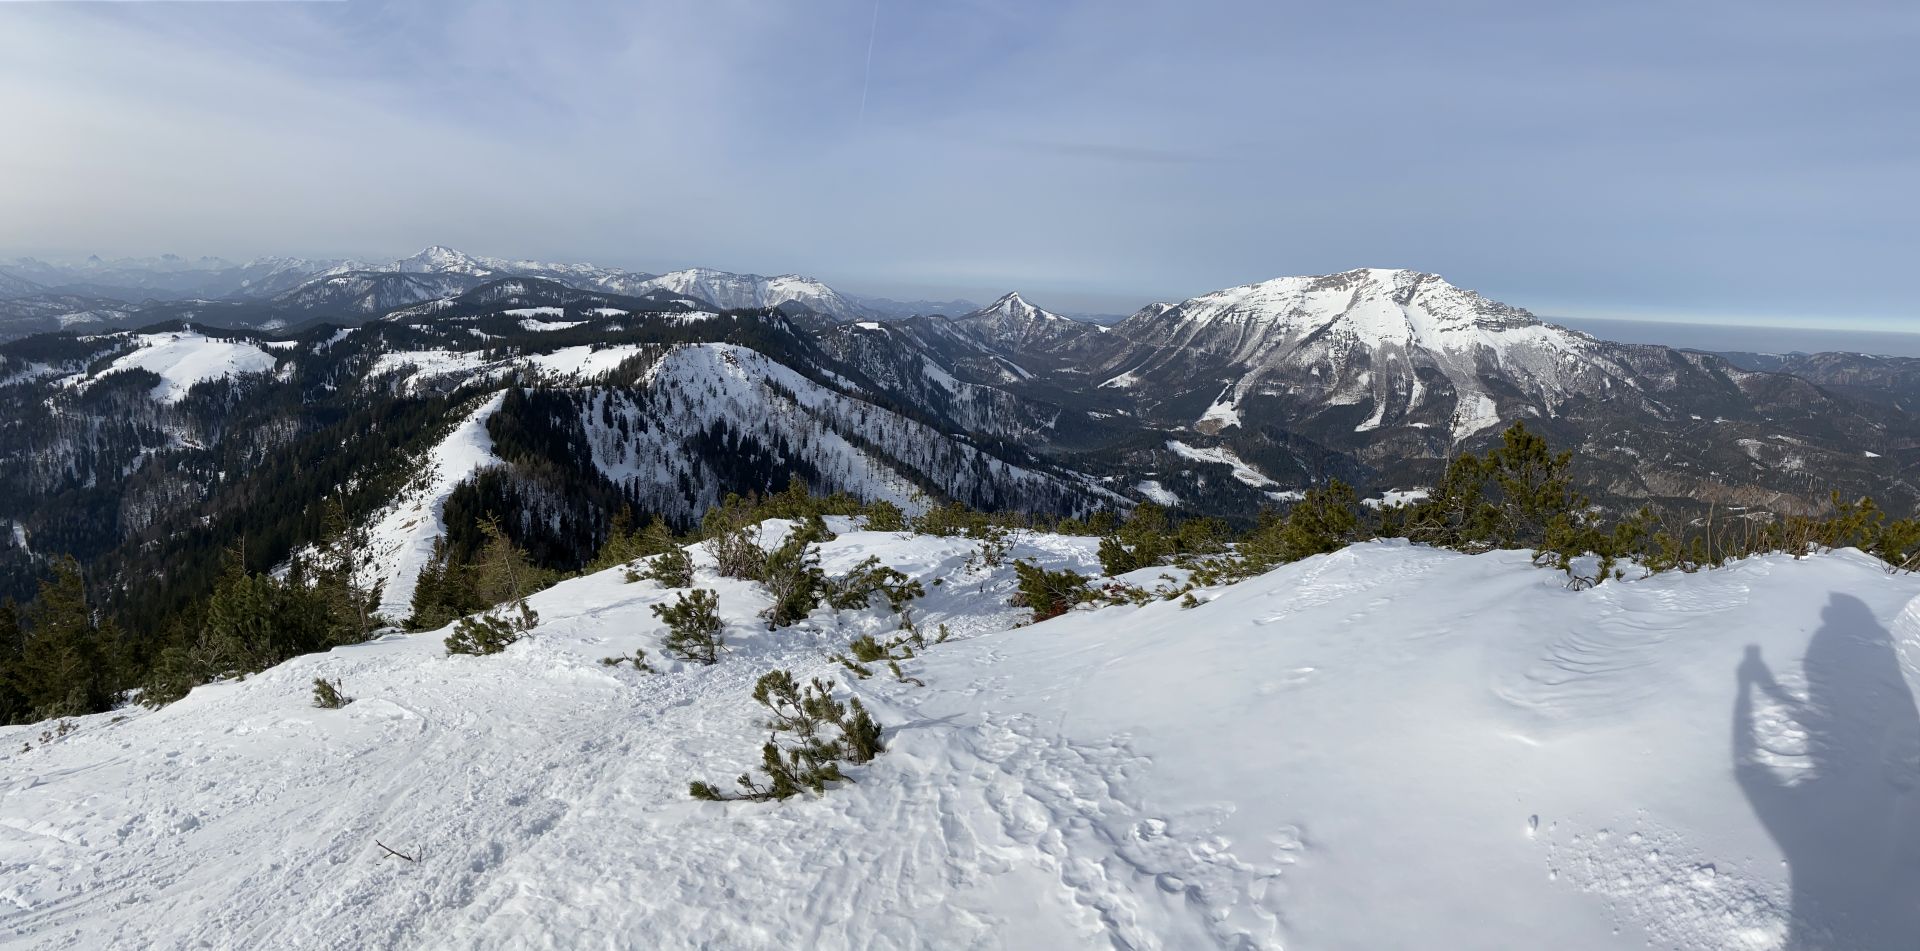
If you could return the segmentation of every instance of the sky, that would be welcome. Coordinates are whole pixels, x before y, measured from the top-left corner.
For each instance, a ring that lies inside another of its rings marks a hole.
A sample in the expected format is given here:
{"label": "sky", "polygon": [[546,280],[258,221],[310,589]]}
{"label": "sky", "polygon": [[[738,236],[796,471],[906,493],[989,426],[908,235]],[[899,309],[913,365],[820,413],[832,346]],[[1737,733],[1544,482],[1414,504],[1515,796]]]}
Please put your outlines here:
{"label": "sky", "polygon": [[1540,314],[1880,330],[1920,329],[1910,277],[1920,256],[1920,3],[1792,0],[1560,2],[1138,2],[1134,0],[706,0],[600,3],[411,0],[320,2],[0,2],[0,255],[401,256],[433,243],[496,256],[602,263],[651,271],[698,265],[762,273],[802,272],[862,294],[987,300],[1010,288],[1056,310],[1110,314],[1267,278],[1369,266],[1418,268]]}

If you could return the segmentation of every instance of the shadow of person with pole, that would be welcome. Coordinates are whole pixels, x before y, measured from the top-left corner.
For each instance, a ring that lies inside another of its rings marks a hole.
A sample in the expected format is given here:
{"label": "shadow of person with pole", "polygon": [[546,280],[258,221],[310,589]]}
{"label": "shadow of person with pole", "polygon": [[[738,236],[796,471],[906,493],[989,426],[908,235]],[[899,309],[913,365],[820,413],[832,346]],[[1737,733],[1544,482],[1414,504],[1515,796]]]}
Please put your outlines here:
{"label": "shadow of person with pole", "polygon": [[1890,634],[1858,598],[1834,593],[1803,659],[1806,698],[1796,697],[1780,686],[1756,646],[1750,646],[1738,668],[1738,691],[1733,714],[1733,758],[1738,781],[1757,816],[1779,847],[1790,869],[1792,904],[1788,948],[1798,951],[1906,951],[1920,950],[1920,715]]}

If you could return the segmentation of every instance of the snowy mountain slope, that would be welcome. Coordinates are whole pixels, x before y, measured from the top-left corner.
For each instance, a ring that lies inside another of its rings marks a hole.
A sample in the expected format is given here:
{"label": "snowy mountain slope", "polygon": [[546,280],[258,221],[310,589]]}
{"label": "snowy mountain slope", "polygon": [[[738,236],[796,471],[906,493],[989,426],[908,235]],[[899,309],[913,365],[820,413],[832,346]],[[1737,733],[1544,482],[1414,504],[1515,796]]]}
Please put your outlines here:
{"label": "snowy mountain slope", "polygon": [[487,397],[458,423],[446,438],[429,450],[418,475],[392,504],[369,521],[366,557],[377,576],[359,579],[363,585],[380,584],[381,597],[378,612],[393,619],[409,616],[418,575],[432,557],[435,541],[446,533],[442,515],[445,503],[456,487],[484,467],[498,463],[485,425],[504,400],[504,390]]}
{"label": "snowy mountain slope", "polygon": [[842,295],[882,319],[904,319],[909,317],[939,314],[952,315],[968,313],[979,309],[979,305],[971,300],[958,298],[944,301],[919,299],[903,301],[887,298],[852,294]]}
{"label": "snowy mountain slope", "polygon": [[129,335],[134,349],[116,358],[105,368],[98,372],[67,378],[67,384],[84,387],[110,374],[132,369],[146,370],[158,374],[161,380],[152,391],[152,399],[164,403],[178,403],[198,383],[209,380],[272,371],[278,358],[249,340],[213,338],[191,330]]}
{"label": "snowy mountain slope", "polygon": [[270,303],[291,310],[367,315],[379,314],[420,302],[453,295],[472,289],[482,283],[482,278],[458,272],[428,272],[424,273],[351,270],[321,276],[273,297]]}
{"label": "snowy mountain slope", "polygon": [[597,469],[632,499],[672,517],[693,517],[721,499],[727,480],[718,477],[712,453],[690,451],[695,444],[723,442],[731,449],[721,457],[731,464],[762,457],[782,460],[811,472],[809,482],[824,490],[846,491],[863,498],[884,498],[917,510],[927,488],[986,507],[1029,505],[1064,511],[1115,500],[1090,484],[1006,462],[924,424],[823,386],[756,351],[725,343],[674,348],[648,370],[638,387],[584,392],[577,411]]}
{"label": "snowy mountain slope", "polygon": [[1115,336],[1132,344],[1108,364],[1116,376],[1161,377],[1165,368],[1217,361],[1244,370],[1234,388],[1251,392],[1263,387],[1300,388],[1310,381],[1326,403],[1361,405],[1370,412],[1354,426],[1360,432],[1388,425],[1442,426],[1457,439],[1491,428],[1511,413],[1514,396],[1551,409],[1577,395],[1607,395],[1617,386],[1624,395],[1637,385],[1633,372],[1615,361],[1607,348],[1586,335],[1545,324],[1523,311],[1454,287],[1437,276],[1404,270],[1364,269],[1319,277],[1290,277],[1223,290],[1134,316],[1115,329]]}
{"label": "snowy mountain slope", "polygon": [[657,289],[633,296],[577,288],[567,283],[543,278],[513,277],[494,279],[456,294],[438,297],[385,313],[380,319],[391,323],[439,320],[470,320],[503,314],[515,317],[541,316],[558,317],[568,313],[584,316],[612,316],[637,311],[690,313],[709,310],[705,303]]}
{"label": "snowy mountain slope", "polygon": [[127,303],[152,299],[220,298],[259,299],[284,291],[328,271],[354,267],[354,263],[335,259],[311,259],[277,256],[259,258],[240,263],[213,257],[189,259],[171,254],[156,257],[105,259],[95,256],[79,262],[50,262],[26,257],[4,263],[7,270],[57,293],[111,298]]}
{"label": "snowy mountain slope", "polygon": [[[1183,621],[1173,605],[1155,605],[1123,617],[1079,616],[1047,626],[1002,655],[1004,687],[963,701],[935,690],[915,713],[930,719],[1029,704],[1048,735],[1070,745],[1123,737],[1135,810],[1108,808],[1095,830],[1147,852],[1161,823],[1200,842],[1161,845],[1163,866],[1129,862],[1132,882],[1171,873],[1177,893],[1273,927],[1265,939],[1291,947],[1783,947],[1797,910],[1801,947],[1824,926],[1843,926],[1821,902],[1861,889],[1860,920],[1831,947],[1900,948],[1920,922],[1910,897],[1920,878],[1920,727],[1910,689],[1920,681],[1920,585],[1857,555],[1761,559],[1697,576],[1667,576],[1575,594],[1527,568],[1520,552],[1476,558],[1400,546],[1363,546],[1282,569],[1223,593]],[[1748,646],[1754,644],[1785,690],[1772,698]],[[962,665],[950,654],[928,662],[930,684]],[[1209,852],[1207,841],[1231,845],[1231,858]],[[1175,632],[1205,629],[1203,643]]]}
{"label": "snowy mountain slope", "polygon": [[43,293],[45,288],[37,283],[9,273],[0,269],[0,298],[10,298],[30,296]]}
{"label": "snowy mountain slope", "polygon": [[[829,573],[873,554],[929,584],[916,618],[955,633],[907,666],[924,684],[844,680],[825,656],[855,634],[888,629],[881,612],[826,614],[773,634],[757,618],[765,593],[701,569],[696,582],[719,591],[731,651],[713,668],[663,661],[653,605],[671,595],[608,570],[534,596],[542,623],[498,657],[444,657],[439,631],[305,656],[242,682],[212,685],[163,710],[89,717],[42,743],[35,728],[1,728],[0,946],[634,947],[1541,948],[1905,948],[1913,929],[1920,736],[1911,690],[1920,680],[1920,583],[1852,553],[1774,559],[1569,592],[1517,552],[1473,557],[1395,544],[1361,545],[1211,592],[1191,611],[1169,602],[1105,608],[1016,629],[1008,567],[974,574],[967,541],[851,531],[823,547]],[[725,780],[749,764],[764,735],[748,696],[754,677],[777,666],[832,679],[876,709],[890,749],[822,798],[767,804],[690,802],[688,779]],[[1025,536],[1014,555],[1094,571],[1093,539]],[[313,677],[337,678],[356,702],[337,712],[310,707]],[[664,670],[647,676],[597,663],[638,646]]]}
{"label": "snowy mountain slope", "polygon": [[931,302],[924,301],[902,302],[879,298],[861,298],[842,293],[812,278],[791,274],[768,277],[709,268],[689,268],[658,275],[583,263],[557,263],[478,256],[442,246],[434,246],[385,266],[341,268],[340,273],[351,269],[420,274],[462,275],[487,281],[510,277],[531,278],[559,282],[578,289],[633,296],[662,290],[695,298],[720,309],[748,309],[797,304],[834,320],[865,318],[896,319],[920,313],[963,312],[975,306],[965,301]]}
{"label": "snowy mountain slope", "polygon": [[[1057,368],[1056,377],[1069,380],[1078,364],[1092,370],[1085,387],[1164,427],[1189,427],[1236,442],[1262,431],[1300,437],[1371,467],[1381,486],[1427,481],[1461,443],[1485,443],[1504,424],[1522,418],[1578,452],[1594,471],[1586,477],[1595,495],[1615,499],[1670,499],[1817,510],[1835,489],[1846,495],[1911,491],[1895,467],[1859,453],[1864,446],[1885,457],[1920,445],[1920,419],[1891,407],[1808,384],[1788,375],[1743,371],[1719,357],[1661,347],[1611,343],[1543,322],[1525,311],[1453,286],[1438,276],[1406,270],[1361,269],[1329,275],[1279,278],[1141,310]],[[1769,444],[1776,434],[1817,450],[1821,459],[1793,464],[1772,447],[1756,457],[1740,447]]]}
{"label": "snowy mountain slope", "polygon": [[891,395],[972,432],[1040,442],[1060,418],[1062,409],[1034,396],[964,378],[980,376],[983,368],[997,384],[1020,380],[1023,368],[988,352],[973,352],[950,364],[954,349],[926,345],[926,324],[913,320],[896,322],[860,321],[841,324],[823,331],[817,338],[824,349]]}
{"label": "snowy mountain slope", "polygon": [[584,263],[556,263],[477,256],[442,246],[435,245],[378,269],[405,273],[463,275],[489,281],[509,277],[520,277],[554,281],[585,290],[600,290],[618,293],[630,293],[654,275]]}
{"label": "snowy mountain slope", "polygon": [[0,300],[0,340],[74,328],[93,329],[97,326],[125,326],[133,321],[134,308],[119,301],[103,298],[61,294],[35,294],[28,296]]}
{"label": "snowy mountain slope", "polygon": [[617,288],[623,293],[640,293],[650,289],[661,289],[706,301],[723,310],[772,307],[788,303],[797,303],[828,317],[844,319],[881,316],[848,299],[832,288],[811,278],[791,274],[768,277],[751,274],[740,274],[707,268],[693,268],[671,272]]}
{"label": "snowy mountain slope", "polygon": [[952,318],[952,326],[990,346],[1015,352],[1056,350],[1105,332],[1104,328],[1047,311],[1029,303],[1016,291],[1008,293],[984,308]]}

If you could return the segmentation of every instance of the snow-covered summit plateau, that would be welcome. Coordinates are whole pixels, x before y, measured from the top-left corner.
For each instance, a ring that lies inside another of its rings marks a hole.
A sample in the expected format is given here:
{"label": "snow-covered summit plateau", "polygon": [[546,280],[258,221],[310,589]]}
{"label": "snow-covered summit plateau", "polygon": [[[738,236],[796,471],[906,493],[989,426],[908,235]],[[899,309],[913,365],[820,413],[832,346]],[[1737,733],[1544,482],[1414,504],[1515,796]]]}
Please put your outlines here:
{"label": "snow-covered summit plateau", "polygon": [[[1910,688],[1920,679],[1920,581],[1849,550],[1797,560],[1781,555],[1571,592],[1516,551],[1471,556],[1396,543],[1361,544],[1201,594],[1198,608],[1170,601],[1078,611],[1029,627],[1007,602],[1012,569],[970,567],[971,541],[848,530],[821,548],[830,575],[873,555],[928,585],[915,619],[954,634],[905,665],[923,686],[882,675],[855,682],[827,658],[854,635],[891,629],[886,612],[818,612],[797,627],[767,632],[761,588],[716,577],[697,548],[698,584],[718,590],[730,651],[712,668],[662,661],[655,605],[672,594],[612,570],[565,582],[531,599],[541,624],[501,655],[446,657],[439,633],[402,636],[299,658],[246,680],[202,687],[169,708],[96,715],[43,742],[40,727],[0,729],[0,947],[1449,948],[1911,948],[1920,914],[1920,733]],[[769,804],[691,802],[689,779],[727,781],[758,758],[752,682],[773,667],[839,680],[885,723],[887,751],[823,796]],[[1011,555],[1097,573],[1094,539],[1025,535]],[[308,701],[314,677],[334,678],[357,701],[338,711]],[[663,669],[648,675],[598,662],[638,647]]]}

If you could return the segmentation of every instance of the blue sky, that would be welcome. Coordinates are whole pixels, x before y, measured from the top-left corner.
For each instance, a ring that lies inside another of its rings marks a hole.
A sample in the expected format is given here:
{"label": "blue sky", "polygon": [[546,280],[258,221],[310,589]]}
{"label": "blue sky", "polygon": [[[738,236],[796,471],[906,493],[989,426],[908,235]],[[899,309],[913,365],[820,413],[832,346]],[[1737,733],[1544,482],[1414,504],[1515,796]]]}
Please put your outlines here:
{"label": "blue sky", "polygon": [[0,254],[396,255],[436,242],[487,254],[592,261],[656,271],[695,264],[766,273],[798,271],[869,294],[990,297],[1011,287],[1060,310],[1112,312],[1275,276],[1370,266],[1416,267],[1545,314],[1920,330],[1909,278],[1920,258],[1920,4],[1883,2],[1169,3],[1014,0],[721,0],[599,4],[348,0],[334,3],[0,3]]}

